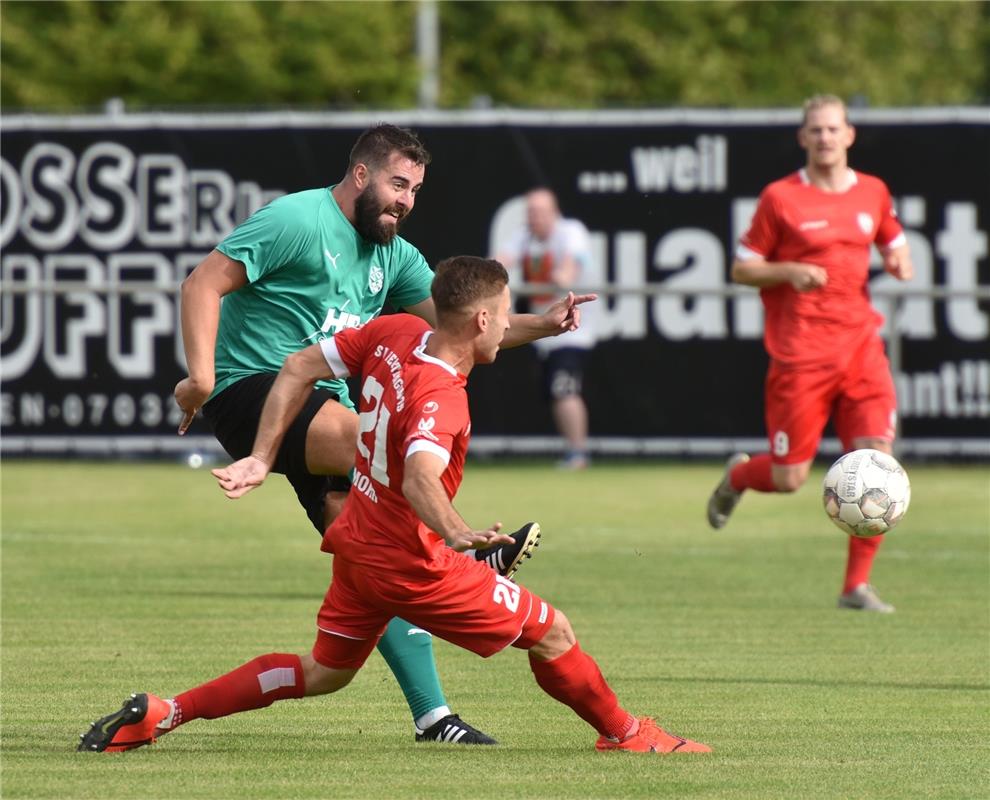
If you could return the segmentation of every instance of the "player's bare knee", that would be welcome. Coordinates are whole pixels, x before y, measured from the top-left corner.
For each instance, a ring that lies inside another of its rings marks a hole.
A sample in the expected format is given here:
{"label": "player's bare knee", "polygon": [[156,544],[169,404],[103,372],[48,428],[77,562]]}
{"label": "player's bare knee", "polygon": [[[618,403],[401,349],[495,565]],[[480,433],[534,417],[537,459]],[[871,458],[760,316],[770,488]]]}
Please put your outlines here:
{"label": "player's bare knee", "polygon": [[323,475],[347,475],[354,464],[354,442],[357,438],[358,418],[356,414],[335,401],[328,401],[322,407],[310,423],[306,436],[305,455],[307,468],[312,474]]}
{"label": "player's bare knee", "polygon": [[798,490],[803,485],[804,480],[798,477],[790,476],[775,481],[775,485],[779,493],[792,493]]}
{"label": "player's bare knee", "polygon": [[336,669],[324,666],[315,660],[310,653],[301,657],[306,696],[322,695],[335,692],[349,684],[358,670]]}
{"label": "player's bare knee", "polygon": [[553,622],[541,640],[530,648],[530,653],[540,660],[549,661],[562,655],[572,648],[577,640],[569,621],[561,611],[556,608]]}
{"label": "player's bare knee", "polygon": [[853,440],[852,449],[872,449],[889,454],[893,453],[892,441],[885,439],[864,437]]}
{"label": "player's bare knee", "polygon": [[773,474],[774,485],[780,493],[789,493],[797,491],[806,481],[809,474],[809,469],[774,469]]}

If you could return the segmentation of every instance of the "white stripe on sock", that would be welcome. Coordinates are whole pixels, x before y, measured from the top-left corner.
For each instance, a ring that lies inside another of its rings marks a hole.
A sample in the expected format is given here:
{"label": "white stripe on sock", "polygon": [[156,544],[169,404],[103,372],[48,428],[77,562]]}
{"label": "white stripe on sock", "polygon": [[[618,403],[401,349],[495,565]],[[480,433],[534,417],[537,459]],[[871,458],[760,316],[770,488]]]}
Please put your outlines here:
{"label": "white stripe on sock", "polygon": [[292,668],[274,668],[258,675],[258,680],[262,693],[265,694],[283,687],[288,687],[295,686],[295,670]]}

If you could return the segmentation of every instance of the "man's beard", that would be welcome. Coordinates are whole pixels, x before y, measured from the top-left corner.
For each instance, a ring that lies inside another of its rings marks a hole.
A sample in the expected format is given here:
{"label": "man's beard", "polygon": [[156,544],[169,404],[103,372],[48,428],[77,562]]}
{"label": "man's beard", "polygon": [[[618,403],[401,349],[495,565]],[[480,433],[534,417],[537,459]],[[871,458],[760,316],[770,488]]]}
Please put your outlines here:
{"label": "man's beard", "polygon": [[401,213],[392,226],[382,221],[381,217],[388,209],[380,201],[373,189],[369,186],[355,199],[355,228],[364,239],[379,245],[388,245],[396,237],[400,221],[405,218]]}

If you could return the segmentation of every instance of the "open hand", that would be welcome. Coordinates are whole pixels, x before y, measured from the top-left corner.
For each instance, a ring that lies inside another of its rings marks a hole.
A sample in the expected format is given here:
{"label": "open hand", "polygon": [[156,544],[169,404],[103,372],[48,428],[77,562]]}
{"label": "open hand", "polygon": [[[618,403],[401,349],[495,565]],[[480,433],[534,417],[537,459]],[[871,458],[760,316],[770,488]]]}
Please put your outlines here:
{"label": "open hand", "polygon": [[499,533],[502,526],[502,522],[496,522],[489,529],[481,531],[465,531],[457,533],[448,541],[448,545],[456,551],[461,552],[470,549],[484,549],[497,544],[510,544],[514,542],[511,536]]}
{"label": "open hand", "polygon": [[211,471],[226,496],[231,499],[237,499],[263,483],[270,470],[269,466],[262,460],[254,456],[249,456],[235,462],[224,468],[218,468]]}

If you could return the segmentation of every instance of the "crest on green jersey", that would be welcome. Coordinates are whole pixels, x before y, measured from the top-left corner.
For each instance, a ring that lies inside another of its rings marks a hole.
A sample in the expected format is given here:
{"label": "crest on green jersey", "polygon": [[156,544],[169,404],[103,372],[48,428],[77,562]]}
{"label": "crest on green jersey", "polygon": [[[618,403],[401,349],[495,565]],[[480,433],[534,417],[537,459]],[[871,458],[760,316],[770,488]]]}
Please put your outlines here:
{"label": "crest on green jersey", "polygon": [[384,278],[384,274],[382,268],[374,264],[372,264],[369,271],[369,277],[368,286],[372,294],[376,294],[382,289]]}

